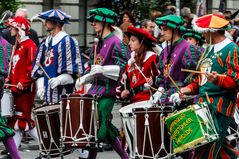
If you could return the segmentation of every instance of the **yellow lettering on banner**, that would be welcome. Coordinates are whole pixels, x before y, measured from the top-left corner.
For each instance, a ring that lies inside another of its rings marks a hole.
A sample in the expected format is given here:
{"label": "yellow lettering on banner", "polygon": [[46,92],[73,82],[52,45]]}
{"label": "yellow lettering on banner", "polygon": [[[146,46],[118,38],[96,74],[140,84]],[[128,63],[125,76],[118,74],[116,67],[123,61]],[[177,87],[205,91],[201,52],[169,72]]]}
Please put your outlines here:
{"label": "yellow lettering on banner", "polygon": [[176,142],[177,142],[177,144],[181,143],[183,139],[184,139],[193,131],[191,130],[193,129],[189,128],[184,132],[186,133],[184,133],[180,136],[179,137]]}
{"label": "yellow lettering on banner", "polygon": [[187,120],[186,118],[186,121],[179,125],[174,132],[172,136],[171,134],[171,136],[173,140],[178,136],[176,135],[181,134],[181,131],[193,121],[192,118],[188,118]]}
{"label": "yellow lettering on banner", "polygon": [[181,114],[180,116],[175,119],[177,120],[174,120],[170,126],[170,127],[169,131],[172,132],[173,127],[181,120],[187,115],[185,114]]}

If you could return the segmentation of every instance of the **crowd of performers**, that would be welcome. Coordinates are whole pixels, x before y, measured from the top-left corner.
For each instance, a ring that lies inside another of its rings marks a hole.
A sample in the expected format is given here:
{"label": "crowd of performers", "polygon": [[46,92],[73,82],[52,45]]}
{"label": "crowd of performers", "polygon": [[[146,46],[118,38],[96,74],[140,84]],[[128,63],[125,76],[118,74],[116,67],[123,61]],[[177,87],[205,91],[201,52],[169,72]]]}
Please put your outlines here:
{"label": "crowd of performers", "polygon": [[[91,9],[87,18],[97,35],[98,40],[95,40],[90,53],[88,67],[85,67],[77,40],[72,37],[63,30],[64,25],[69,23],[70,15],[59,9],[50,10],[39,14],[38,18],[43,19],[46,31],[50,34],[38,45],[28,37],[31,26],[26,17],[20,16],[11,17],[5,21],[5,25],[9,26],[9,34],[16,39],[13,44],[7,42],[7,37],[3,31],[0,38],[1,74],[0,78],[1,90],[1,98],[5,87],[11,89],[14,99],[14,115],[9,118],[0,116],[0,137],[10,155],[14,159],[21,158],[18,151],[24,132],[28,133],[34,140],[39,141],[36,124],[32,118],[32,112],[35,96],[43,100],[45,105],[61,103],[61,95],[74,93],[82,89],[85,85],[90,84],[86,94],[97,95],[99,124],[97,132],[98,143],[108,141],[122,159],[129,159],[128,152],[122,146],[117,128],[111,123],[110,116],[116,100],[127,101],[131,104],[142,101],[149,101],[157,105],[171,105],[176,110],[180,110],[188,106],[190,102],[184,95],[197,95],[193,102],[210,102],[209,108],[213,116],[213,120],[218,123],[218,129],[219,139],[204,146],[179,154],[184,158],[208,158],[212,159],[221,158],[231,158],[235,159],[239,156],[239,152],[231,145],[225,141],[228,127],[231,125],[236,107],[237,90],[239,82],[239,66],[238,59],[239,47],[225,35],[226,30],[230,28],[230,23],[222,14],[210,14],[195,18],[192,22],[192,29],[188,30],[184,25],[184,19],[176,15],[166,15],[155,19],[155,23],[151,21],[144,21],[144,27],[140,28],[133,27],[133,22],[127,23],[127,28],[123,30],[124,36],[115,35],[117,29],[114,25],[118,17],[116,13],[106,8]],[[154,36],[152,29],[157,26],[162,31],[160,40],[162,43],[159,48],[158,41]],[[88,159],[94,159],[97,155],[97,147],[88,147]]]}

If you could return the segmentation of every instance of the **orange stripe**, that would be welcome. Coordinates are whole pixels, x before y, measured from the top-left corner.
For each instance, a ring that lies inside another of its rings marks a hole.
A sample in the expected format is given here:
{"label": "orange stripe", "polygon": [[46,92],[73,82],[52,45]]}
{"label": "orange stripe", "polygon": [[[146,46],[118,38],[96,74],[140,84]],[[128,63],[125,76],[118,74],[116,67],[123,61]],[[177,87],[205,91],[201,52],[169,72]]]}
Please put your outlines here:
{"label": "orange stripe", "polygon": [[234,64],[235,70],[239,71],[238,59],[238,55],[237,50],[238,49],[234,48]]}
{"label": "orange stripe", "polygon": [[220,150],[219,155],[222,159],[230,159],[230,155],[229,157],[224,150],[223,146]]}
{"label": "orange stripe", "polygon": [[204,152],[206,148],[206,146],[202,146],[204,147],[201,147],[199,153],[197,154],[195,154],[195,159],[200,159],[204,153]]}
{"label": "orange stripe", "polygon": [[220,66],[223,67],[223,63],[222,59],[218,56],[217,60]]}
{"label": "orange stripe", "polygon": [[215,150],[215,144],[217,143],[214,143],[211,148],[209,152],[209,154],[208,159],[214,159],[213,156],[213,154]]}
{"label": "orange stripe", "polygon": [[231,59],[230,55],[230,51],[228,54],[228,57],[226,58],[226,62],[228,70],[228,75],[231,76],[233,71],[232,70],[230,62],[230,57]]}
{"label": "orange stripe", "polygon": [[219,112],[222,112],[222,109],[223,99],[224,98],[220,97],[218,103],[217,108]]}
{"label": "orange stripe", "polygon": [[226,115],[229,116],[230,116],[233,105],[232,101],[230,101],[230,103],[227,109],[227,111]]}

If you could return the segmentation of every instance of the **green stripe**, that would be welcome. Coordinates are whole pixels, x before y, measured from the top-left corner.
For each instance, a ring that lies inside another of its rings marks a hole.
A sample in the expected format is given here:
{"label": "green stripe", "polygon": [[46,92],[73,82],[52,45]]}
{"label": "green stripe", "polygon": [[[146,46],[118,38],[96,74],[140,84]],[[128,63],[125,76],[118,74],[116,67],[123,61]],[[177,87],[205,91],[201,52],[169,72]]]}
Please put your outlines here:
{"label": "green stripe", "polygon": [[1,73],[4,74],[4,51],[2,45],[0,45],[0,63],[1,69]]}
{"label": "green stripe", "polygon": [[192,45],[190,45],[190,49],[192,58],[194,65],[195,67],[196,65],[196,61],[198,60],[195,54],[195,47]]}
{"label": "green stripe", "polygon": [[190,67],[190,61],[189,54],[186,50],[185,52],[186,62],[186,67],[190,68],[188,67]]}

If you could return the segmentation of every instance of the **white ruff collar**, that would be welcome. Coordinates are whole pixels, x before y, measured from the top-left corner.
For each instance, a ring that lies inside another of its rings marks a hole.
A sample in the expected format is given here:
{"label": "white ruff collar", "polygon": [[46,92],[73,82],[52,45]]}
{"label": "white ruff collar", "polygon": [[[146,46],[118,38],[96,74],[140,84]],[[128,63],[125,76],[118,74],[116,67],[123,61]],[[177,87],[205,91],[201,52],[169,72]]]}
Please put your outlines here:
{"label": "white ruff collar", "polygon": [[53,37],[51,35],[47,37],[46,42],[45,40],[45,44],[48,48],[48,45],[52,37],[52,46],[56,45],[59,41],[60,41],[67,35],[68,35],[66,32],[62,31],[61,30],[58,34]]}

